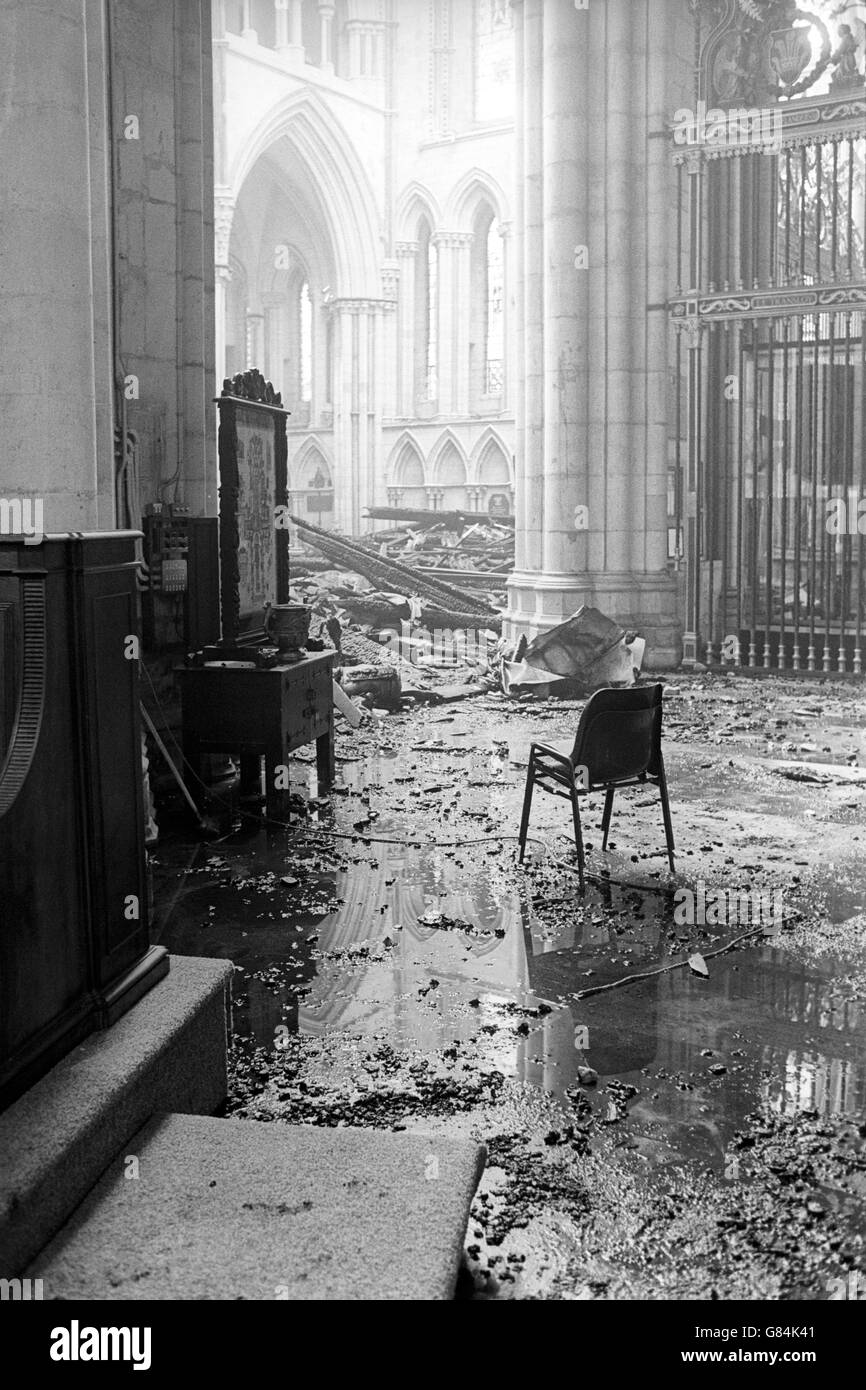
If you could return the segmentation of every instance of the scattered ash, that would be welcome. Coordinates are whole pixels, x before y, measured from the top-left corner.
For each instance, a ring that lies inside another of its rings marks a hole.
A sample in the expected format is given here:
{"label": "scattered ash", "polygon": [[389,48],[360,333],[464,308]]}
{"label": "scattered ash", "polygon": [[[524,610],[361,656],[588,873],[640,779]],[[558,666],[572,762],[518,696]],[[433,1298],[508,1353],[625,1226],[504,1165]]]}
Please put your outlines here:
{"label": "scattered ash", "polygon": [[229,1113],[242,1118],[333,1127],[340,1125],[401,1130],[410,1119],[451,1117],[494,1102],[506,1078],[497,1070],[482,1072],[457,1063],[456,1046],[431,1059],[411,1052],[399,1052],[387,1042],[370,1045],[370,1040],[355,1040],[351,1048],[332,1039],[322,1040],[289,1035],[272,1053],[259,1048],[251,1053],[236,1047],[231,1054]]}
{"label": "scattered ash", "polygon": [[582,1219],[590,1210],[590,1200],[583,1178],[575,1165],[563,1161],[551,1152],[564,1144],[581,1153],[581,1142],[575,1140],[574,1128],[567,1126],[563,1132],[551,1131],[544,1139],[547,1154],[529,1147],[523,1134],[499,1134],[487,1140],[488,1172],[501,1178],[501,1184],[496,1191],[481,1190],[473,1204],[469,1225],[471,1233],[467,1254],[476,1261],[481,1252],[480,1239],[489,1247],[501,1246],[511,1232],[527,1230],[533,1218],[554,1209],[576,1221]]}

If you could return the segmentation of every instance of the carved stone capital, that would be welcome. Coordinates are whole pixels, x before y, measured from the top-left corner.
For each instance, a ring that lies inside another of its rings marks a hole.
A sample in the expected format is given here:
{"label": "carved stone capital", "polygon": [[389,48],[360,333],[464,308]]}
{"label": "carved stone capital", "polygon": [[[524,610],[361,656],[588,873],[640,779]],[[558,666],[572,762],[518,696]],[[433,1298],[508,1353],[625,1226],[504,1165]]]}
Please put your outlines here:
{"label": "carved stone capital", "polygon": [[215,264],[219,267],[228,267],[230,241],[235,205],[235,201],[231,195],[218,192],[215,194],[214,209]]}
{"label": "carved stone capital", "polygon": [[471,232],[450,231],[440,231],[433,234],[431,239],[436,246],[455,249],[461,249],[471,247],[475,237]]}

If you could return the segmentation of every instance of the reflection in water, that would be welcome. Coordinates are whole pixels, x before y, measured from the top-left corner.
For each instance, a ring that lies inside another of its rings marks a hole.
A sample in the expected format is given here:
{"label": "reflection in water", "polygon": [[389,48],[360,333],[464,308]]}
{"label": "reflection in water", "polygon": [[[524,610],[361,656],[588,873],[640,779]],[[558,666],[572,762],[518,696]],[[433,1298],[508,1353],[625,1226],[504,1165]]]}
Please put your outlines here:
{"label": "reflection in water", "polygon": [[[270,1048],[278,1025],[316,1037],[337,1032],[430,1052],[466,1044],[468,1065],[497,1070],[559,1095],[576,1082],[578,1067],[587,1063],[599,1073],[599,1086],[619,1077],[638,1087],[630,1111],[648,1139],[674,1154],[697,1153],[718,1160],[743,1119],[762,1099],[783,1113],[801,1108],[851,1113],[865,1106],[861,1004],[823,962],[807,966],[774,947],[752,947],[711,960],[709,980],[682,968],[578,1001],[580,990],[657,967],[686,946],[671,937],[671,904],[664,894],[606,886],[587,895],[534,906],[498,864],[499,852],[353,844],[303,849],[262,833],[214,854],[204,847],[194,868],[177,852],[178,881],[166,850],[160,901],[163,942],[175,953],[227,957],[240,967],[233,1018],[235,1033]],[[388,756],[349,766],[348,781],[359,791],[406,772],[403,757]],[[375,833],[408,839],[416,827],[382,816]],[[504,791],[486,782],[476,793],[481,813]],[[498,752],[492,758],[504,778],[507,763]]]}

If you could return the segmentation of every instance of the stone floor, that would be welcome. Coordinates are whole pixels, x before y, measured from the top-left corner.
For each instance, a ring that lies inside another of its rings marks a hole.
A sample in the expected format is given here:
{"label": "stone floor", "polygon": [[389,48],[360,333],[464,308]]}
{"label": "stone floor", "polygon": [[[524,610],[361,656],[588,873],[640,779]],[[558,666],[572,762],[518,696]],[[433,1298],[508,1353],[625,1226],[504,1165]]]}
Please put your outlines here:
{"label": "stone floor", "polygon": [[[176,953],[229,958],[236,964],[230,1114],[253,1121],[361,1126],[475,1137],[488,1145],[488,1163],[469,1225],[462,1297],[488,1299],[866,1298],[866,866],[866,731],[862,688],[853,683],[676,676],[666,682],[665,745],[677,847],[677,874],[668,875],[658,797],[649,789],[625,794],[617,803],[609,853],[600,854],[600,797],[584,803],[591,881],[585,900],[578,897],[567,805],[537,797],[532,861],[517,865],[515,839],[530,740],[569,737],[580,714],[577,702],[509,701],[495,694],[368,721],[355,734],[338,725],[336,793],[318,801],[310,749],[294,761],[298,812],[288,828],[235,817],[230,786],[210,807],[226,813],[225,839],[204,845],[166,809],[155,865],[156,937]],[[756,929],[740,905],[689,924],[676,891],[700,885],[746,895],[777,893],[775,920]]]}

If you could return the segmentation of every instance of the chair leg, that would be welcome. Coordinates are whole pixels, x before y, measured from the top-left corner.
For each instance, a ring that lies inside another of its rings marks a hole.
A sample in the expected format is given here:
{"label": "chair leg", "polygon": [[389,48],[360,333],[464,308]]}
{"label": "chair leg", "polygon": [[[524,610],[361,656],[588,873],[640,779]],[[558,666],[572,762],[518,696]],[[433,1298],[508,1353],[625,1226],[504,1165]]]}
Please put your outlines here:
{"label": "chair leg", "polygon": [[579,886],[581,895],[585,892],[585,859],[580,818],[578,793],[572,784],[571,789],[571,798],[575,838],[578,860]]}
{"label": "chair leg", "polygon": [[534,767],[531,758],[527,774],[519,837],[519,862],[523,861],[530,816],[534,783]]}
{"label": "chair leg", "polygon": [[659,785],[666,837],[669,865],[671,873],[675,873],[674,852],[675,847],[664,765],[661,761],[659,771]]}
{"label": "chair leg", "polygon": [[608,838],[612,814],[615,791],[614,786],[609,786],[606,793],[606,797],[603,815],[602,828],[603,837],[602,850],[603,852],[607,850]]}

